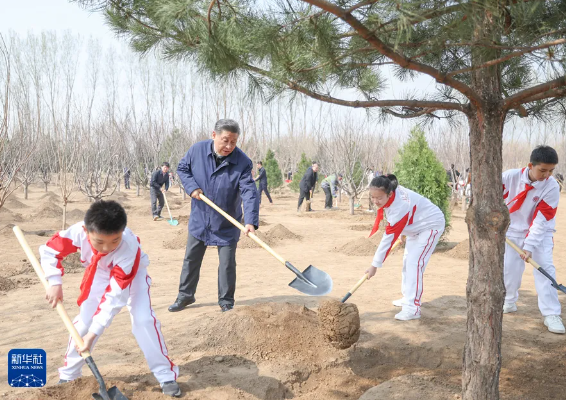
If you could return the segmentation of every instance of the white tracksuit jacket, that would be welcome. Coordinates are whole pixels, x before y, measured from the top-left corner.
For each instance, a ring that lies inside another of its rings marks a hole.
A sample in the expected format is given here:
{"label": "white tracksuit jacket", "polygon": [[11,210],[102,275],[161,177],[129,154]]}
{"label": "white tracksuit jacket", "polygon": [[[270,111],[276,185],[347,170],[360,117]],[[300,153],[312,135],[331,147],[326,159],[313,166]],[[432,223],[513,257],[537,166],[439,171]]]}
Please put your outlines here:
{"label": "white tracksuit jacket", "polygon": [[[551,276],[556,277],[556,270],[553,264],[553,257],[552,253],[554,245],[553,238],[556,223],[555,218],[560,195],[559,185],[553,176],[543,181],[530,182],[528,174],[529,168],[506,170],[502,176],[504,200],[511,212],[518,201],[516,197],[530,187],[525,196],[520,208],[510,213],[510,224],[506,236],[518,246],[523,249],[532,253],[532,258],[544,268]],[[504,263],[504,279],[506,290],[505,303],[514,303],[518,300],[522,277],[525,267],[525,263],[513,249],[506,244]],[[551,286],[551,282],[538,271],[533,269],[539,308],[543,316],[554,315],[560,315],[561,307],[556,290]]]}
{"label": "white tracksuit jacket", "polygon": [[[412,313],[420,316],[424,282],[424,272],[430,258],[445,228],[445,219],[441,210],[428,199],[402,186],[398,186],[383,209],[388,222],[385,232],[373,259],[372,266],[381,267],[397,238],[401,235],[406,235],[407,237],[403,262],[401,291],[403,295],[402,306],[403,311]],[[376,225],[380,222],[378,214]],[[374,226],[375,231],[378,226]]]}
{"label": "white tracksuit jacket", "polygon": [[[148,257],[142,250],[138,239],[128,227],[124,230],[120,245],[113,252],[101,256],[91,245],[83,228],[84,223],[80,222],[56,234],[44,245],[40,246],[41,265],[45,273],[46,278],[51,286],[61,284],[64,271],[61,260],[69,254],[80,251],[81,262],[86,268],[81,287],[81,294],[79,298],[80,314],[75,318],[74,323],[80,335],[84,336],[87,332],[92,332],[99,337],[126,304],[131,314],[132,330],[152,372],[160,383],[175,380],[178,374],[178,369],[168,357],[168,353],[159,323],[151,306],[150,291],[151,279],[147,273]],[[84,364],[82,357],[76,352],[74,341],[70,339],[65,358],[65,366],[59,369],[61,379],[73,380],[81,376],[81,369]],[[87,269],[94,259],[98,261],[94,269]]]}

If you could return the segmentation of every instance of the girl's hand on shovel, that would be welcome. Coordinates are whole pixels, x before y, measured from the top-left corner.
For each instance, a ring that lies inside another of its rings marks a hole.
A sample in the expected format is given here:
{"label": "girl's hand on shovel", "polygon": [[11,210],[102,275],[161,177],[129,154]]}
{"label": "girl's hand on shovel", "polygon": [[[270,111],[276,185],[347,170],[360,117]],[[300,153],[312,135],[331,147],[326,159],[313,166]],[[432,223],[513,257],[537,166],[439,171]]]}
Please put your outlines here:
{"label": "girl's hand on shovel", "polygon": [[46,291],[46,295],[45,297],[46,299],[52,307],[53,308],[55,308],[58,302],[63,302],[63,296],[62,285],[53,285],[55,286],[50,286]]}
{"label": "girl's hand on shovel", "polygon": [[367,278],[368,280],[373,277],[376,273],[377,272],[377,268],[372,266],[365,271],[366,275],[367,273]]}
{"label": "girl's hand on shovel", "polygon": [[97,335],[91,332],[89,332],[84,336],[83,337],[83,346],[81,347],[77,345],[75,345],[76,350],[80,353],[84,352],[85,351],[89,351],[92,346],[95,339],[96,339]]}
{"label": "girl's hand on shovel", "polygon": [[533,254],[529,251],[523,250],[523,254],[520,254],[520,257],[525,261],[527,261],[532,255]]}

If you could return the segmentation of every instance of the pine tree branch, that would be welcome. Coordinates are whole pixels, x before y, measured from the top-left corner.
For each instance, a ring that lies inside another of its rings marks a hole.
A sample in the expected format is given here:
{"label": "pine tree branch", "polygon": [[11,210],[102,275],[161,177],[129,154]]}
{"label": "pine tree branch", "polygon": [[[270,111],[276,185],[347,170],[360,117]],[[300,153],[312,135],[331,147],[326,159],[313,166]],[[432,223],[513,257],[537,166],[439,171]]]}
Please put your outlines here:
{"label": "pine tree branch", "polygon": [[520,51],[510,53],[504,56],[494,60],[491,60],[478,66],[470,67],[454,71],[447,74],[449,77],[457,75],[464,73],[471,72],[476,70],[493,66],[504,62],[516,57],[520,56],[524,54],[558,45],[562,44],[566,44],[566,39],[559,39],[554,41],[545,43],[538,46],[530,47]]}
{"label": "pine tree branch", "polygon": [[408,58],[396,52],[375,36],[376,35],[350,13],[348,13],[343,9],[325,0],[302,0],[335,15],[346,22],[353,28],[380,53],[389,58],[401,67],[426,74],[432,77],[438,82],[453,88],[457,90],[468,98],[472,102],[479,105],[480,101],[479,95],[472,90],[469,86],[457,80],[450,77],[438,70],[430,66],[412,61]]}
{"label": "pine tree branch", "polygon": [[537,100],[538,100],[555,96],[560,96],[560,90],[563,90],[566,86],[566,75],[553,80],[521,91],[505,99],[503,104],[504,110],[508,110],[515,108],[519,105]]}
{"label": "pine tree branch", "polygon": [[398,118],[407,119],[415,118],[428,114],[438,119],[440,119],[441,118],[436,115],[432,112],[439,110],[438,109],[432,108],[425,108],[419,111],[413,112],[415,113],[405,114],[401,114],[387,108],[384,108],[383,111],[394,116]]}
{"label": "pine tree branch", "polygon": [[399,100],[395,99],[387,100],[377,100],[363,101],[355,100],[353,101],[341,99],[331,96],[318,93],[290,80],[282,79],[269,72],[248,64],[241,65],[248,70],[286,85],[291,89],[302,93],[312,98],[329,103],[350,107],[357,108],[388,107],[428,108],[433,110],[453,110],[463,112],[467,112],[467,106],[459,103],[421,100]]}

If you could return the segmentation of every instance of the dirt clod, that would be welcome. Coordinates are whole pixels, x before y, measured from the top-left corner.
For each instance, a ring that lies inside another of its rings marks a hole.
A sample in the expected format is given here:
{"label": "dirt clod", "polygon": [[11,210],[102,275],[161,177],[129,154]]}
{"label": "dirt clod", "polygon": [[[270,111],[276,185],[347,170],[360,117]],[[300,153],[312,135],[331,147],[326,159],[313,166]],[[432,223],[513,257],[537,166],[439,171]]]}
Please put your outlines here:
{"label": "dirt clod", "polygon": [[329,300],[321,303],[318,310],[319,317],[322,333],[326,341],[327,341],[335,347],[339,349],[344,349],[348,348],[358,341],[360,334],[360,320],[358,308],[354,303],[342,303],[336,300]]}

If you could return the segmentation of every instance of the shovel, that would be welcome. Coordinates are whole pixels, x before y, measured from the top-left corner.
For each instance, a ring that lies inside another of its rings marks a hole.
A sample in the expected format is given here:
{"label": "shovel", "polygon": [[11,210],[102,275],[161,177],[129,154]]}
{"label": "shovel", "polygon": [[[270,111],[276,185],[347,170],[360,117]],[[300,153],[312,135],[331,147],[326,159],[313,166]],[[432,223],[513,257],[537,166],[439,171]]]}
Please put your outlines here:
{"label": "shovel", "polygon": [[[293,288],[305,294],[313,296],[322,296],[328,293],[332,290],[333,284],[332,278],[325,272],[311,265],[301,272],[289,262],[275,252],[265,243],[253,233],[248,233],[248,236],[272,255],[290,270],[297,276],[289,285]],[[231,222],[243,232],[245,232],[245,227],[240,223],[220,208],[204,195],[201,193],[199,198]]]}
{"label": "shovel", "polygon": [[173,226],[177,226],[179,222],[177,221],[179,220],[174,220],[170,211],[165,193],[164,191],[163,194],[165,202],[170,218],[170,220],[168,220],[168,223]]}
{"label": "shovel", "polygon": [[[368,274],[366,273],[346,295],[342,298],[341,303],[345,303],[364,282],[368,280]],[[399,238],[394,244],[390,251],[390,252],[394,250],[401,242],[401,238]]]}
{"label": "shovel", "polygon": [[[81,355],[91,370],[99,385],[99,393],[93,393],[92,398],[96,400],[128,400],[115,385],[107,390],[103,379],[89,351],[84,351]],[[43,270],[41,266],[30,247],[22,231],[18,226],[14,226],[13,230],[28,259],[32,265],[38,277],[46,289],[49,289],[49,284],[45,278]],[[58,301],[56,308],[66,327],[77,345],[82,346],[83,342],[82,338],[79,334],[67,313],[62,303]]]}
{"label": "shovel", "polygon": [[[563,284],[558,284],[554,278],[545,270],[537,263],[530,257],[527,261],[552,282],[552,286],[558,290],[566,294],[566,288]],[[510,239],[506,238],[506,243],[521,255],[525,254],[522,249],[521,249],[513,242]]]}

